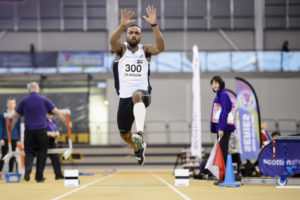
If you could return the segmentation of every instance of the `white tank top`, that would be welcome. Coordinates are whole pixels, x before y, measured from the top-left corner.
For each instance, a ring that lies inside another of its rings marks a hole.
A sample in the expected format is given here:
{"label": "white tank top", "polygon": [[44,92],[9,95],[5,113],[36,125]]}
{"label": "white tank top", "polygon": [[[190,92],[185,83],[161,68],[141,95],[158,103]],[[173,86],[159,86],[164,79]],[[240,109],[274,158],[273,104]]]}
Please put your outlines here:
{"label": "white tank top", "polygon": [[149,83],[150,68],[150,64],[148,62],[146,58],[141,44],[138,45],[138,50],[134,53],[130,52],[132,51],[127,48],[127,43],[124,43],[126,47],[125,54],[121,57],[119,61],[115,61],[113,69],[114,73],[115,83],[115,87],[118,94],[120,98],[125,98],[132,97],[132,95],[135,91],[140,89],[143,90],[147,90],[150,94],[151,90],[151,87]]}

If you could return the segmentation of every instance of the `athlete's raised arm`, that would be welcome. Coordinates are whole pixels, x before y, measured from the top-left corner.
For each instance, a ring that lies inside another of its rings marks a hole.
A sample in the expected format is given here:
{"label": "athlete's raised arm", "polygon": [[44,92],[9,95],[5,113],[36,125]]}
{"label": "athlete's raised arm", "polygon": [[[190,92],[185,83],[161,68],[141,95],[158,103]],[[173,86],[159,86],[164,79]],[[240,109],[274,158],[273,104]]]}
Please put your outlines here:
{"label": "athlete's raised arm", "polygon": [[162,35],[158,27],[157,22],[156,8],[154,8],[153,4],[152,6],[148,5],[148,6],[146,9],[146,11],[148,15],[148,17],[144,16],[143,17],[147,23],[151,25],[153,31],[155,43],[148,45],[145,46],[145,51],[151,55],[156,55],[163,51],[164,49],[164,40]]}
{"label": "athlete's raised arm", "polygon": [[130,19],[133,17],[134,13],[135,12],[128,11],[127,13],[126,9],[123,10],[121,10],[121,18],[119,27],[114,31],[110,39],[110,43],[112,51],[116,52],[120,52],[122,49],[124,45],[125,48],[124,44],[121,43],[120,38],[122,34],[122,33],[126,27],[128,25],[136,21],[134,19]]}

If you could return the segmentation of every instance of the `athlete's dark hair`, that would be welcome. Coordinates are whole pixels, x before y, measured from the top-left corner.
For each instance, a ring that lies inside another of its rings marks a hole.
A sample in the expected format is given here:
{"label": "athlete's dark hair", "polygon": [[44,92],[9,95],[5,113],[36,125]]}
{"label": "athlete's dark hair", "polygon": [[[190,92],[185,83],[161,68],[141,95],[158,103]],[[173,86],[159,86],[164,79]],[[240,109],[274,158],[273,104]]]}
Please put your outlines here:
{"label": "athlete's dark hair", "polygon": [[126,29],[126,33],[127,31],[130,27],[138,27],[141,31],[141,28],[136,24],[131,24],[127,26]]}
{"label": "athlete's dark hair", "polygon": [[225,83],[223,79],[219,76],[214,76],[211,80],[210,82],[211,86],[213,81],[220,83],[219,84],[219,89],[224,89],[225,87]]}

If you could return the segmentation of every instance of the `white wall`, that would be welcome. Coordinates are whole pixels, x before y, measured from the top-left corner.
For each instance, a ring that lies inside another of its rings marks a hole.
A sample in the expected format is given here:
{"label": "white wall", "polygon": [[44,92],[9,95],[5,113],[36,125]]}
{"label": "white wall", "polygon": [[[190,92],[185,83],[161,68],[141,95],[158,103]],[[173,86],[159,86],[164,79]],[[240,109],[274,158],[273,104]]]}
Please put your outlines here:
{"label": "white wall", "polygon": [[30,44],[32,43],[36,46],[36,51],[58,51],[62,50],[67,51],[95,51],[99,50],[104,51],[106,50],[108,45],[107,40],[107,32],[39,32],[41,33],[33,32],[7,32],[0,40],[0,51],[30,51]]}

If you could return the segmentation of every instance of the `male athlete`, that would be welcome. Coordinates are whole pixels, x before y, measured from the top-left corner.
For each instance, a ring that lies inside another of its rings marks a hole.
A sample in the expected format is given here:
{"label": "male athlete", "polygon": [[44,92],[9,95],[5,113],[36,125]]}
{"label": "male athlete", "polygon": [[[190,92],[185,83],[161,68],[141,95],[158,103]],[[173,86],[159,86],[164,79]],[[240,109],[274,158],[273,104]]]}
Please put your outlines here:
{"label": "male athlete", "polygon": [[[157,55],[164,50],[164,41],[157,24],[156,8],[150,5],[145,9],[149,17],[143,16],[143,17],[148,24],[151,25],[153,31],[155,43],[153,44],[145,45],[139,44],[141,39],[141,29],[137,25],[131,24],[136,21],[132,19],[134,12],[123,10],[121,10],[121,16],[120,25],[113,33],[110,40],[111,48],[116,53],[113,69],[115,81],[115,86],[117,93],[120,98],[117,117],[118,128],[124,141],[133,148],[139,165],[143,165],[145,160],[145,153],[146,145],[143,139],[143,132],[146,109],[151,103],[151,88],[149,80],[150,70],[150,61],[152,55]],[[126,39],[127,43],[121,43],[120,38],[122,33],[126,27]],[[136,122],[136,129],[137,133],[133,134],[131,133],[131,129],[134,119]]]}

